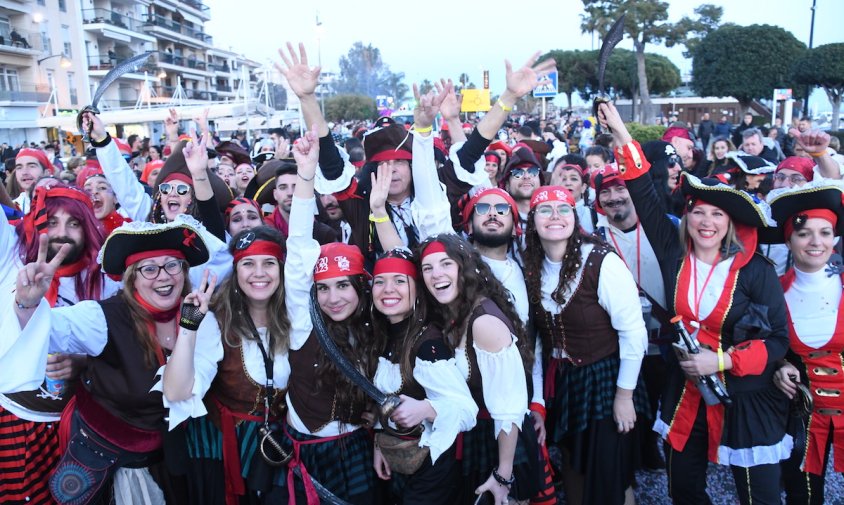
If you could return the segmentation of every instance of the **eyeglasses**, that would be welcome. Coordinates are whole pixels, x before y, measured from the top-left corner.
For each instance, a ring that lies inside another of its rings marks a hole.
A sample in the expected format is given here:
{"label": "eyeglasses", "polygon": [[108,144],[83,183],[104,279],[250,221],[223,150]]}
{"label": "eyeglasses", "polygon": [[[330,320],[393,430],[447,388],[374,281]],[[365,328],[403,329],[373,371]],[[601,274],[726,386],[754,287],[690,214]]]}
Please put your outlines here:
{"label": "eyeglasses", "polygon": [[474,207],[475,213],[478,215],[487,215],[494,208],[496,214],[500,216],[505,216],[510,214],[512,209],[509,204],[505,203],[498,203],[494,204],[486,203],[476,203]]}
{"label": "eyeglasses", "polygon": [[161,270],[164,270],[169,275],[174,276],[183,272],[184,266],[184,262],[181,260],[173,260],[166,263],[162,266],[151,264],[145,265],[139,268],[138,271],[142,277],[148,280],[155,280],[159,275]]}
{"label": "eyeglasses", "polygon": [[788,179],[792,184],[797,185],[807,182],[807,180],[803,175],[797,174],[788,175],[781,173],[777,173],[773,175],[773,179],[778,182],[783,182]]}
{"label": "eyeglasses", "polygon": [[515,168],[511,170],[510,174],[512,178],[520,179],[526,175],[529,175],[535,177],[539,176],[540,170],[537,166],[525,169],[521,168]]}
{"label": "eyeglasses", "polygon": [[551,218],[555,212],[560,216],[566,216],[572,213],[572,207],[567,204],[561,204],[554,206],[547,204],[536,206],[535,215],[545,218]]}
{"label": "eyeglasses", "polygon": [[187,195],[190,191],[190,186],[186,184],[182,183],[176,184],[164,183],[159,184],[159,192],[164,195],[169,195],[174,189],[178,195],[182,196]]}

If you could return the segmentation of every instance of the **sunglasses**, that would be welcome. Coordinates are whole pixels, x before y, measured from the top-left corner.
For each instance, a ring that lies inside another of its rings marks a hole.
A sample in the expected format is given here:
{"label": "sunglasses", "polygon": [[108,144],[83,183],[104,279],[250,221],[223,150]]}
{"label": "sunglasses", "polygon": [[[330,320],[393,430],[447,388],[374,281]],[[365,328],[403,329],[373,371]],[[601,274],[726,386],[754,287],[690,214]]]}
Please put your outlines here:
{"label": "sunglasses", "polygon": [[536,206],[535,215],[540,216],[544,218],[548,218],[552,217],[555,212],[561,216],[565,216],[571,214],[573,210],[571,206],[567,204],[561,204],[554,206],[548,204]]}
{"label": "sunglasses", "polygon": [[520,179],[526,175],[529,175],[535,177],[539,176],[540,170],[538,167],[532,167],[527,169],[519,168],[512,169],[510,174],[512,178]]}
{"label": "sunglasses", "polygon": [[174,189],[178,195],[182,196],[187,195],[190,191],[190,186],[186,184],[182,183],[177,184],[165,183],[161,183],[159,186],[159,192],[164,195],[169,195]]}
{"label": "sunglasses", "polygon": [[500,216],[505,216],[510,214],[512,209],[509,204],[505,203],[498,203],[494,204],[486,203],[476,203],[474,207],[475,213],[482,216],[489,214],[492,209],[494,208],[496,214]]}

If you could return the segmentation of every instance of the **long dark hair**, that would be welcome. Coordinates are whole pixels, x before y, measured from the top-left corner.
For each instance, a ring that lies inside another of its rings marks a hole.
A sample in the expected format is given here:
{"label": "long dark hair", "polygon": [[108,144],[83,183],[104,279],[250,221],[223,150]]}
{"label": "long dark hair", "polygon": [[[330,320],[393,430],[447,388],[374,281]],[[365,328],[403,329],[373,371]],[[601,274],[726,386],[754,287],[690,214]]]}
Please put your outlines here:
{"label": "long dark hair", "polygon": [[[359,299],[357,308],[345,321],[336,322],[323,314],[329,335],[342,353],[360,366],[366,377],[373,377],[377,368],[378,360],[386,341],[386,335],[373,333],[369,312],[371,304],[371,290],[368,282],[364,275],[353,275],[347,277],[353,288],[357,292]],[[316,388],[330,387],[336,389],[336,400],[338,405],[349,405],[351,409],[356,404],[364,403],[368,401],[366,396],[360,388],[352,384],[337,368],[324,352],[320,352],[318,358],[318,368]],[[350,417],[356,413],[352,412]]]}
{"label": "long dark hair", "polygon": [[[215,292],[210,305],[218,323],[224,343],[230,347],[240,347],[242,340],[256,340],[252,330],[253,323],[247,319],[248,314],[247,299],[238,286],[237,275],[237,263],[234,263],[232,273]],[[279,260],[279,286],[270,298],[267,313],[267,333],[273,336],[273,354],[286,352],[289,346],[290,323],[285,301],[283,262]],[[235,251],[235,246],[243,235],[249,232],[255,233],[256,240],[265,240],[279,243],[283,248],[284,238],[276,229],[266,226],[260,226],[248,230],[244,230],[233,237],[229,244],[229,252],[233,255]]]}
{"label": "long dark hair", "polygon": [[[542,265],[546,254],[535,226],[535,208],[528,213],[528,222],[526,232],[526,243],[524,260],[528,297],[531,304],[540,304],[542,299],[541,287],[542,283],[541,279]],[[564,295],[566,288],[575,277],[581,265],[581,248],[584,243],[598,245],[605,244],[598,237],[587,234],[581,231],[578,215],[574,211],[574,231],[567,242],[557,287],[552,294],[552,299],[559,304],[565,303]]]}
{"label": "long dark hair", "polygon": [[533,364],[533,342],[528,342],[524,323],[520,318],[513,305],[508,291],[495,276],[476,250],[465,240],[456,234],[441,234],[427,238],[417,248],[417,267],[421,270],[421,254],[431,242],[439,242],[444,245],[447,256],[457,263],[459,273],[457,289],[461,296],[448,305],[441,305],[426,288],[424,296],[431,307],[442,307],[442,311],[431,311],[431,318],[442,330],[448,344],[452,350],[458,347],[467,330],[469,318],[477,303],[485,298],[492,300],[512,323],[515,335],[518,339],[517,345],[526,370],[530,371]]}
{"label": "long dark hair", "polygon": [[[400,341],[396,352],[400,355],[399,362],[402,377],[406,383],[412,377],[414,358],[412,354],[415,342],[426,328],[428,321],[428,313],[426,297],[419,291],[424,289],[424,285],[415,278],[408,276],[408,283],[413,282],[416,289],[416,299],[412,300],[413,306],[411,313],[407,316],[408,324],[404,335]],[[373,302],[372,320],[374,335],[387,335],[390,324],[386,316],[376,309]],[[393,249],[385,254],[382,258],[399,258],[414,261],[413,255],[401,249]]]}

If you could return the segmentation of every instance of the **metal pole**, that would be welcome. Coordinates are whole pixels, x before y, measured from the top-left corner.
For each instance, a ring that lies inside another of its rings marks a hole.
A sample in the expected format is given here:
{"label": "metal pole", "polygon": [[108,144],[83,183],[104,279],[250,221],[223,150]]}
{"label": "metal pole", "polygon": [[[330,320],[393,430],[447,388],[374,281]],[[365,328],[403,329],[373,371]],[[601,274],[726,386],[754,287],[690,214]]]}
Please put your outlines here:
{"label": "metal pole", "polygon": [[546,98],[544,97],[542,97],[542,104],[541,115],[541,119],[544,120],[546,119]]}
{"label": "metal pole", "polygon": [[[817,0],[812,0],[811,14],[810,35],[808,48],[811,49],[813,48],[813,38],[815,19],[816,6]],[[808,118],[809,112],[809,97],[812,91],[812,86],[808,85],[806,87],[806,95],[803,108],[803,116]]]}
{"label": "metal pole", "polygon": [[773,128],[775,125],[775,120],[777,116],[777,91],[775,88],[774,92],[772,104],[772,110],[771,127]]}

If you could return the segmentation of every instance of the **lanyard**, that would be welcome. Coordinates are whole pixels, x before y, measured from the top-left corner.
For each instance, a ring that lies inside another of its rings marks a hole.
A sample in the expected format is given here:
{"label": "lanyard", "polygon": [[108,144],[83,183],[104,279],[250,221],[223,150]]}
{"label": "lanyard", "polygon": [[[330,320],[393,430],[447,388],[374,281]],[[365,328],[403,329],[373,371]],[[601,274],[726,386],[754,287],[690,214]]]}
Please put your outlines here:
{"label": "lanyard", "polygon": [[695,304],[694,310],[695,310],[694,316],[700,323],[700,306],[703,294],[715,270],[717,263],[712,265],[700,291],[697,288],[697,269],[696,265],[698,260],[692,255],[692,267],[694,304]]}
{"label": "lanyard", "polygon": [[[270,410],[270,399],[274,398],[273,365],[273,360],[264,347],[259,334],[248,312],[245,315],[249,324],[249,328],[255,338],[259,349],[262,355],[265,367],[265,374],[266,378],[264,400],[264,424],[268,426]],[[268,332],[268,344],[271,351],[273,347],[273,336]]]}
{"label": "lanyard", "polygon": [[[640,252],[641,236],[641,228],[637,221],[636,232],[636,239],[637,281],[637,285],[641,288],[641,256]],[[616,251],[629,270],[630,268],[614,236],[611,226],[607,226],[607,230],[609,231],[610,237],[615,247]]]}

